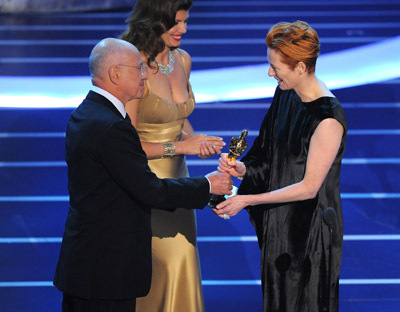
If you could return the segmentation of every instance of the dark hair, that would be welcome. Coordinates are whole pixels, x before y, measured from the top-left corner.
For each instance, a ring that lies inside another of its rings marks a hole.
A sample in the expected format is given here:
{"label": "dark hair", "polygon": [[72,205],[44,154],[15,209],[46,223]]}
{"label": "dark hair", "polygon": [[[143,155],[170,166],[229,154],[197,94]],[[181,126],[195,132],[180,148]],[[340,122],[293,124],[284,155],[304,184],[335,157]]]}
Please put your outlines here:
{"label": "dark hair", "polygon": [[308,72],[314,72],[317,58],[320,52],[320,46],[318,34],[309,24],[303,21],[296,21],[292,23],[283,22],[274,25],[267,34],[266,41],[267,47],[280,52],[283,62],[290,66],[293,70],[298,62],[303,62],[306,66]]}
{"label": "dark hair", "polygon": [[189,11],[192,5],[192,0],[138,0],[136,3],[130,16],[126,21],[129,24],[127,30],[121,35],[121,39],[129,42],[136,46],[139,51],[144,53],[147,57],[147,65],[151,67],[155,59],[155,57],[165,49],[165,45],[161,37],[161,35],[177,24],[175,20],[177,11],[182,10]]}

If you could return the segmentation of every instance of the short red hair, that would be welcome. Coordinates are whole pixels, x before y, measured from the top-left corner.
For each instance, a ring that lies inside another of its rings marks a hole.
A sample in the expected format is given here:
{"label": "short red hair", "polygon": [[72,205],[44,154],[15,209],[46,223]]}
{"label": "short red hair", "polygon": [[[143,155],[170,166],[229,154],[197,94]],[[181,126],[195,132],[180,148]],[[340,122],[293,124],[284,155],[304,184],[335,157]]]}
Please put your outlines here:
{"label": "short red hair", "polygon": [[269,31],[266,38],[266,43],[268,48],[276,50],[282,55],[282,61],[294,69],[298,62],[303,62],[306,66],[308,72],[314,72],[317,58],[320,52],[320,46],[318,34],[309,24],[303,21],[296,21],[292,23],[282,22],[274,25]]}

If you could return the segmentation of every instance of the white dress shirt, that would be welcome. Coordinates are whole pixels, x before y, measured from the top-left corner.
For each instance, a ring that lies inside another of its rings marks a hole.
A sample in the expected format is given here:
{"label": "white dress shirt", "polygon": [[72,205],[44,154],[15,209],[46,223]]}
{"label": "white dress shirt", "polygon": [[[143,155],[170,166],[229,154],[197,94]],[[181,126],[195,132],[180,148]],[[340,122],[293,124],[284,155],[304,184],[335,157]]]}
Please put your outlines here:
{"label": "white dress shirt", "polygon": [[124,104],[118,99],[113,95],[107,91],[96,86],[92,86],[91,90],[105,97],[114,105],[124,118],[126,117],[127,112],[126,112]]}

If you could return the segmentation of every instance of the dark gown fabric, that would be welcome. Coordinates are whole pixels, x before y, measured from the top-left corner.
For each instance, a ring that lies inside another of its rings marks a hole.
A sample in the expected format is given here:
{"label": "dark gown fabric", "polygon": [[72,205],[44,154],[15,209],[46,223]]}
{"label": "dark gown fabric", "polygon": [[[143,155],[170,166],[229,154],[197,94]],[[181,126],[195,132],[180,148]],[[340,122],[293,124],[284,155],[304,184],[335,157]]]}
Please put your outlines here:
{"label": "dark gown fabric", "polygon": [[[247,208],[251,221],[255,227],[261,252],[263,303],[263,312],[338,311],[338,291],[343,239],[343,226],[340,193],[340,169],[346,142],[347,124],[344,112],[338,100],[332,97],[322,97],[311,102],[303,103],[293,90],[283,91],[278,87],[275,93],[272,103],[262,124],[259,134],[250,150],[242,160],[246,165],[247,171],[239,190],[239,194],[254,194],[272,191],[301,181],[305,173],[306,164],[310,141],[315,130],[321,121],[327,118],[334,118],[344,127],[344,133],[338,153],[331,168],[315,199],[279,204],[266,204]],[[336,215],[327,214],[329,227],[323,219],[323,211],[329,207],[333,208]]]}

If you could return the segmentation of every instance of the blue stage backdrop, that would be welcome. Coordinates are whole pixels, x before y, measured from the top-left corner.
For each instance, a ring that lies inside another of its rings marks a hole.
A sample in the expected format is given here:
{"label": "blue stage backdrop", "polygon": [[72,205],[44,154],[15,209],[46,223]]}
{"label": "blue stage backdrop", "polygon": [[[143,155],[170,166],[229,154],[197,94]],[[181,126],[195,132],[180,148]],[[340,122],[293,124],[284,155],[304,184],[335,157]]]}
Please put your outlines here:
{"label": "blue stage backdrop", "polygon": [[0,13],[38,13],[61,12],[93,11],[104,10],[128,8],[132,8],[136,0],[68,0],[64,1],[54,0],[0,0]]}

